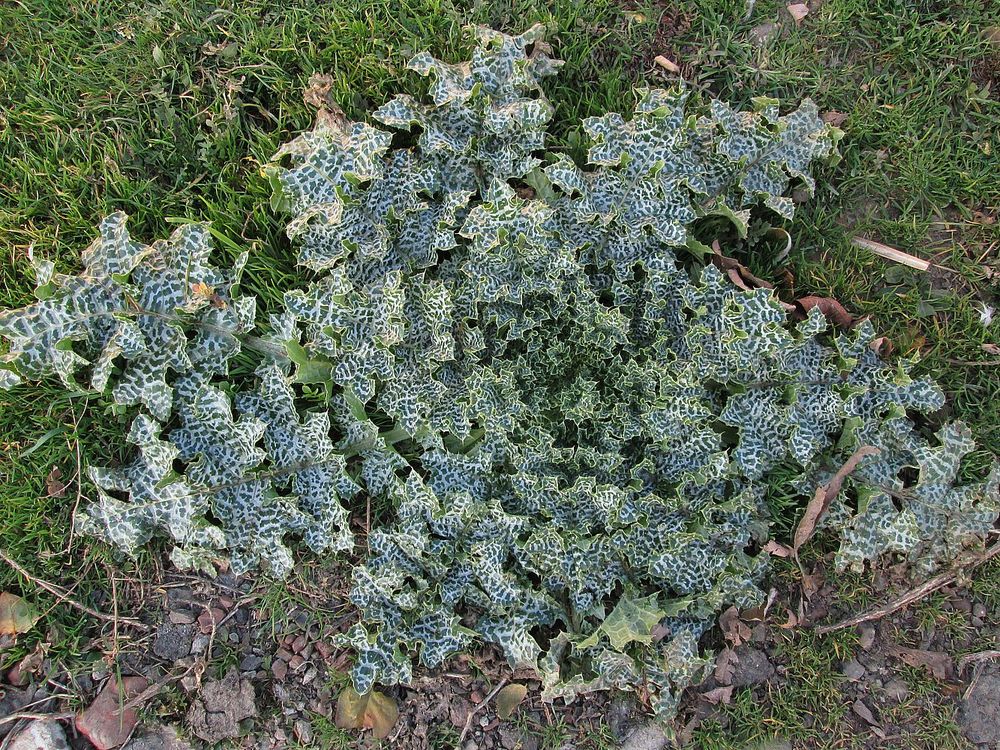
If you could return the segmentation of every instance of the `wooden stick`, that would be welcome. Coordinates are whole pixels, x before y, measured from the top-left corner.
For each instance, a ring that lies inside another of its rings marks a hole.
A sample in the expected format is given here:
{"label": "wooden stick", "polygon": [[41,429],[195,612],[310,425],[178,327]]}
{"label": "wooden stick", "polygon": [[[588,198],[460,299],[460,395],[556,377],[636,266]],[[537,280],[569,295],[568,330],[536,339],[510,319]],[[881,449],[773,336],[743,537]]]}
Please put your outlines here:
{"label": "wooden stick", "polygon": [[875,241],[860,237],[855,237],[850,241],[854,246],[869,250],[874,253],[882,257],[921,271],[928,271],[933,264],[930,262],[899,250]]}
{"label": "wooden stick", "polygon": [[960,573],[968,572],[992,559],[1000,554],[1000,542],[996,542],[985,551],[967,563],[932,578],[881,607],[847,619],[832,625],[820,626],[816,628],[816,632],[823,635],[858,625],[865,622],[881,619],[913,603],[956,580]]}
{"label": "wooden stick", "polygon": [[143,623],[132,618],[120,618],[100,612],[81,603],[71,597],[67,590],[55,584],[48,582],[33,575],[0,549],[0,558],[30,582],[47,591],[59,600],[85,613],[102,621],[114,624],[120,623],[127,624],[139,630],[149,631],[150,627]]}

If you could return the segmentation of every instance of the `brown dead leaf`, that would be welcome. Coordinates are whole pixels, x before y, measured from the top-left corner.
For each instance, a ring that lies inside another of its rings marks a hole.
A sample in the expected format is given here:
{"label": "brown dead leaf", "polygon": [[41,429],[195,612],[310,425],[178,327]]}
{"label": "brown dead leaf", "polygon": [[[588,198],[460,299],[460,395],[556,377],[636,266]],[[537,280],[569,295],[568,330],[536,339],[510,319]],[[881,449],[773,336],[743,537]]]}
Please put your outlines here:
{"label": "brown dead leaf", "polygon": [[799,623],[799,617],[789,609],[786,608],[786,612],[787,618],[785,623],[779,625],[779,628],[788,630],[797,627]]}
{"label": "brown dead leaf", "polygon": [[331,74],[315,73],[310,76],[302,95],[304,103],[309,106],[318,110],[333,110],[337,105],[332,93],[335,82]]}
{"label": "brown dead leaf", "polygon": [[785,6],[789,14],[790,14],[797,25],[801,24],[802,20],[809,14],[809,9],[808,5],[801,3],[796,3]]}
{"label": "brown dead leaf", "polygon": [[835,299],[829,297],[807,296],[794,301],[797,311],[796,318],[805,319],[811,309],[815,307],[819,309],[829,321],[843,328],[852,328],[855,322],[853,316]]}
{"label": "brown dead leaf", "polygon": [[802,589],[806,599],[811,599],[818,592],[824,581],[821,573],[804,573],[802,579]]}
{"label": "brown dead leaf", "polygon": [[525,685],[517,683],[512,683],[500,690],[495,699],[497,716],[502,720],[506,720],[511,716],[527,695],[527,689]]}
{"label": "brown dead leaf", "polygon": [[19,596],[3,591],[0,595],[0,635],[15,636],[29,631],[41,616],[32,606]]}
{"label": "brown dead leaf", "polygon": [[882,336],[872,340],[869,345],[870,349],[880,356],[885,357],[890,355],[894,348],[891,340],[887,337]]}
{"label": "brown dead leaf", "polygon": [[713,705],[723,704],[723,705],[731,703],[732,692],[735,688],[731,685],[717,687],[702,694],[700,696]]}
{"label": "brown dead leaf", "polygon": [[832,110],[822,114],[822,119],[824,123],[831,125],[834,127],[838,127],[845,122],[848,117],[848,114],[834,110]]}
{"label": "brown dead leaf", "polygon": [[937,679],[946,680],[953,674],[953,664],[949,654],[919,649],[904,648],[895,645],[890,647],[890,653],[912,667],[923,667]]}
{"label": "brown dead leaf", "polygon": [[763,546],[763,550],[769,554],[776,557],[785,558],[790,557],[794,555],[794,551],[789,547],[774,540],[770,540]]}
{"label": "brown dead leaf", "polygon": [[728,609],[720,615],[719,624],[725,638],[735,647],[749,640],[751,633],[751,629],[744,623],[740,619],[738,609],[734,606]]}
{"label": "brown dead leaf", "polygon": [[721,685],[731,685],[735,671],[735,667],[739,660],[735,652],[732,648],[726,647],[721,650],[716,659],[714,671],[714,679]]}
{"label": "brown dead leaf", "polygon": [[374,737],[378,739],[385,739],[398,719],[398,707],[392,699],[376,690],[361,696],[353,687],[348,686],[341,693],[337,701],[335,717],[336,726],[343,729],[371,729]]}
{"label": "brown dead leaf", "polygon": [[801,547],[813,534],[820,519],[839,492],[844,481],[849,474],[853,472],[865,457],[880,453],[879,449],[873,446],[861,446],[852,455],[828,482],[817,489],[812,500],[808,504],[801,520],[794,534],[792,550],[796,553]]}
{"label": "brown dead leaf", "polygon": [[48,497],[64,497],[66,489],[66,484],[61,481],[63,475],[61,469],[57,466],[53,466],[50,471],[45,481],[47,494]]}
{"label": "brown dead leaf", "polygon": [[722,254],[718,240],[712,242],[713,255],[711,257],[713,264],[726,273],[733,282],[743,289],[761,288],[774,289],[773,284],[755,275],[745,266],[735,259]]}

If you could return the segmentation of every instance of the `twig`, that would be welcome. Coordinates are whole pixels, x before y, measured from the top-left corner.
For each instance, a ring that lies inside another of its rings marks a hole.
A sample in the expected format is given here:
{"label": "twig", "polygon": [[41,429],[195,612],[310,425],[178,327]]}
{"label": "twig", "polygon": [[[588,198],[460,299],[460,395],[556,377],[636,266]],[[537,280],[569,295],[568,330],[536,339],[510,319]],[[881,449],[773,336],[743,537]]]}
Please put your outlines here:
{"label": "twig", "polygon": [[882,257],[921,271],[928,271],[932,266],[941,267],[928,261],[875,241],[860,237],[855,237],[850,241],[854,246],[866,249]]}
{"label": "twig", "polygon": [[37,720],[61,720],[71,718],[75,716],[74,712],[52,713],[52,714],[28,712],[20,712],[11,714],[0,719],[0,725],[18,721],[22,719]]}
{"label": "twig", "polygon": [[150,627],[143,623],[132,618],[118,618],[98,611],[70,597],[66,589],[37,577],[29,572],[0,549],[0,558],[30,582],[47,591],[59,600],[95,618],[105,622],[127,624],[139,630],[149,631]]}
{"label": "twig", "polygon": [[489,703],[492,698],[507,684],[508,678],[504,677],[492,691],[476,706],[469,712],[463,729],[456,745],[456,750],[461,746],[471,727],[471,723],[474,716]]}
{"label": "twig", "polygon": [[984,651],[968,654],[960,658],[958,663],[959,671],[963,670],[968,664],[980,662],[993,659],[1000,659],[1000,650],[987,650]]}
{"label": "twig", "polygon": [[822,635],[858,625],[865,622],[881,619],[951,583],[961,574],[965,573],[987,562],[1000,554],[1000,542],[996,542],[985,551],[967,563],[932,578],[881,607],[844,620],[835,624],[817,627],[816,632]]}

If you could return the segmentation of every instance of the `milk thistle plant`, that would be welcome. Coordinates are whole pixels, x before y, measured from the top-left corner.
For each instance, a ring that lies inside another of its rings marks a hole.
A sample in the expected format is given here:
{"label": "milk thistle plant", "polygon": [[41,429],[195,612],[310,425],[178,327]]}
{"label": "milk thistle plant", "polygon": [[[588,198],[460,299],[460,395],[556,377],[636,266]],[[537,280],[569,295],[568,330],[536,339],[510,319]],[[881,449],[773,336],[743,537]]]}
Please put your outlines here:
{"label": "milk thistle plant", "polygon": [[[777,101],[758,98],[752,111],[737,111],[719,100],[700,105],[684,88],[638,90],[634,112],[585,119],[586,164],[545,149],[552,109],[539,82],[558,70],[537,26],[515,38],[482,28],[471,61],[453,66],[420,53],[409,67],[430,80],[427,98],[400,95],[372,113],[373,125],[331,115],[279,150],[267,172],[304,272],[279,309],[263,310],[238,288],[244,257],[225,272],[212,263],[212,233],[202,224],[183,225],[168,238],[146,246],[129,237],[122,213],[106,217],[76,276],[55,275],[52,262],[34,259],[38,302],[0,314],[3,385],[58,377],[70,389],[88,388],[132,415],[130,464],[88,468],[98,498],[79,515],[81,529],[131,554],[155,536],[168,537],[177,566],[203,568],[226,556],[237,574],[261,570],[284,577],[294,564],[289,542],[300,539],[316,554],[340,553],[354,564],[351,596],[360,620],[339,638],[357,652],[352,676],[358,692],[409,681],[416,663],[430,668],[483,642],[500,648],[512,666],[537,670],[547,699],[612,688],[647,690],[660,717],[672,717],[682,691],[705,667],[698,640],[725,608],[760,604],[769,519],[763,497],[770,481],[807,497],[860,447],[872,446],[823,519],[838,543],[837,566],[857,568],[891,554],[926,572],[980,545],[1000,512],[997,469],[979,484],[956,485],[959,462],[974,447],[967,427],[953,421],[928,440],[911,419],[940,408],[944,396],[931,381],[909,376],[911,362],[886,363],[874,350],[871,323],[835,331],[817,308],[795,322],[769,289],[740,290],[711,265],[701,267],[695,223],[719,221],[744,237],[753,212],[792,217],[791,183],[812,189],[811,164],[834,156],[839,131],[823,123],[813,102],[782,115]],[[372,499],[385,508],[359,545],[349,520]],[[259,364],[252,376],[231,376],[229,364],[241,351]]]}

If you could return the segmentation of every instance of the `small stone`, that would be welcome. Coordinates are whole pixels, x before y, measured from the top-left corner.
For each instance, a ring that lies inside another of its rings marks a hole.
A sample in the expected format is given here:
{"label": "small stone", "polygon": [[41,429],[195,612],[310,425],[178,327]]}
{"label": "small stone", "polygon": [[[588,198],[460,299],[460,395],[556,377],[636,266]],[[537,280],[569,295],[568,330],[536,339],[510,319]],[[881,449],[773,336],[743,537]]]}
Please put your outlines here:
{"label": "small stone", "polygon": [[967,738],[974,743],[992,746],[1000,742],[1000,723],[997,719],[997,707],[1000,703],[1000,669],[993,668],[988,672],[983,673],[974,683],[962,701],[958,719]]}
{"label": "small stone", "polygon": [[889,682],[885,685],[884,690],[887,699],[895,701],[900,703],[904,701],[909,692],[908,686],[902,680],[894,679]]}
{"label": "small stone", "polygon": [[232,608],[234,602],[233,598],[227,595],[220,595],[217,600],[220,605],[227,610]]}
{"label": "small stone", "polygon": [[473,740],[469,740],[462,746],[462,750],[478,750],[478,744]]}
{"label": "small stone", "polygon": [[289,661],[289,666],[292,670],[297,671],[304,665],[305,659],[300,655],[294,655]]}
{"label": "small stone", "polygon": [[176,624],[172,622],[166,622],[158,627],[152,646],[152,651],[159,658],[173,662],[188,656],[191,652],[194,636],[194,627],[190,624]]}
{"label": "small stone", "polygon": [[173,610],[168,613],[168,619],[171,624],[179,625],[192,624],[195,620],[194,616],[190,611],[184,610]]}
{"label": "small stone", "polygon": [[282,681],[286,678],[288,671],[288,663],[280,659],[275,659],[271,667],[271,671],[275,679]]}
{"label": "small stone", "polygon": [[866,672],[866,668],[855,659],[851,659],[843,664],[841,671],[851,682],[856,682],[862,679]]}
{"label": "small stone", "polygon": [[90,706],[77,716],[75,724],[78,731],[82,734],[99,750],[109,750],[121,746],[127,739],[138,722],[138,716],[134,707],[120,710],[122,698],[126,702],[140,695],[150,684],[144,677],[132,676],[123,678],[120,686],[116,679],[109,680]]}
{"label": "small stone", "polygon": [[[20,710],[31,701],[30,700],[28,693],[13,687],[2,687],[0,690],[0,717],[6,717]],[[0,739],[6,736],[15,725],[10,722],[6,723],[0,723]]]}
{"label": "small stone", "polygon": [[325,641],[317,641],[315,644],[315,649],[321,656],[324,660],[329,658],[333,652],[333,647]]}
{"label": "small stone", "polygon": [[973,605],[972,612],[972,616],[981,620],[985,620],[987,615],[987,609],[983,603],[978,602]]}
{"label": "small stone", "polygon": [[301,680],[302,685],[308,685],[314,681],[318,674],[317,670],[313,667],[309,667],[306,671]]}
{"label": "small stone", "polygon": [[121,750],[193,750],[189,744],[179,738],[176,731],[172,727],[162,726],[155,729],[142,732],[133,737]]}
{"label": "small stone", "polygon": [[199,655],[203,653],[207,650],[210,640],[210,636],[208,635],[200,634],[195,636],[192,642],[190,653],[193,655]]}
{"label": "small stone", "polygon": [[289,661],[293,658],[293,654],[289,650],[282,648],[278,648],[275,653],[275,657],[281,659],[285,661]]}
{"label": "small stone", "polygon": [[307,746],[311,744],[313,735],[311,725],[307,721],[300,719],[295,722],[294,727],[294,732],[297,740],[302,744]]}
{"label": "small stone", "polygon": [[763,46],[780,31],[780,26],[773,22],[767,22],[754,27],[749,34],[751,43],[757,46]]}
{"label": "small stone", "polygon": [[296,653],[301,653],[305,647],[308,641],[305,635],[300,635],[294,639],[291,645],[291,650]]}
{"label": "small stone", "polygon": [[239,665],[240,670],[246,672],[254,672],[260,667],[263,662],[263,658],[261,656],[254,654],[250,654],[242,659]]}
{"label": "small stone", "polygon": [[8,746],[6,750],[70,750],[65,732],[58,722],[53,720],[37,720],[32,722],[15,736]]}
{"label": "small stone", "polygon": [[768,681],[775,673],[775,669],[764,652],[757,649],[742,646],[734,650],[738,659],[732,678],[732,685],[739,687],[758,684]]}

